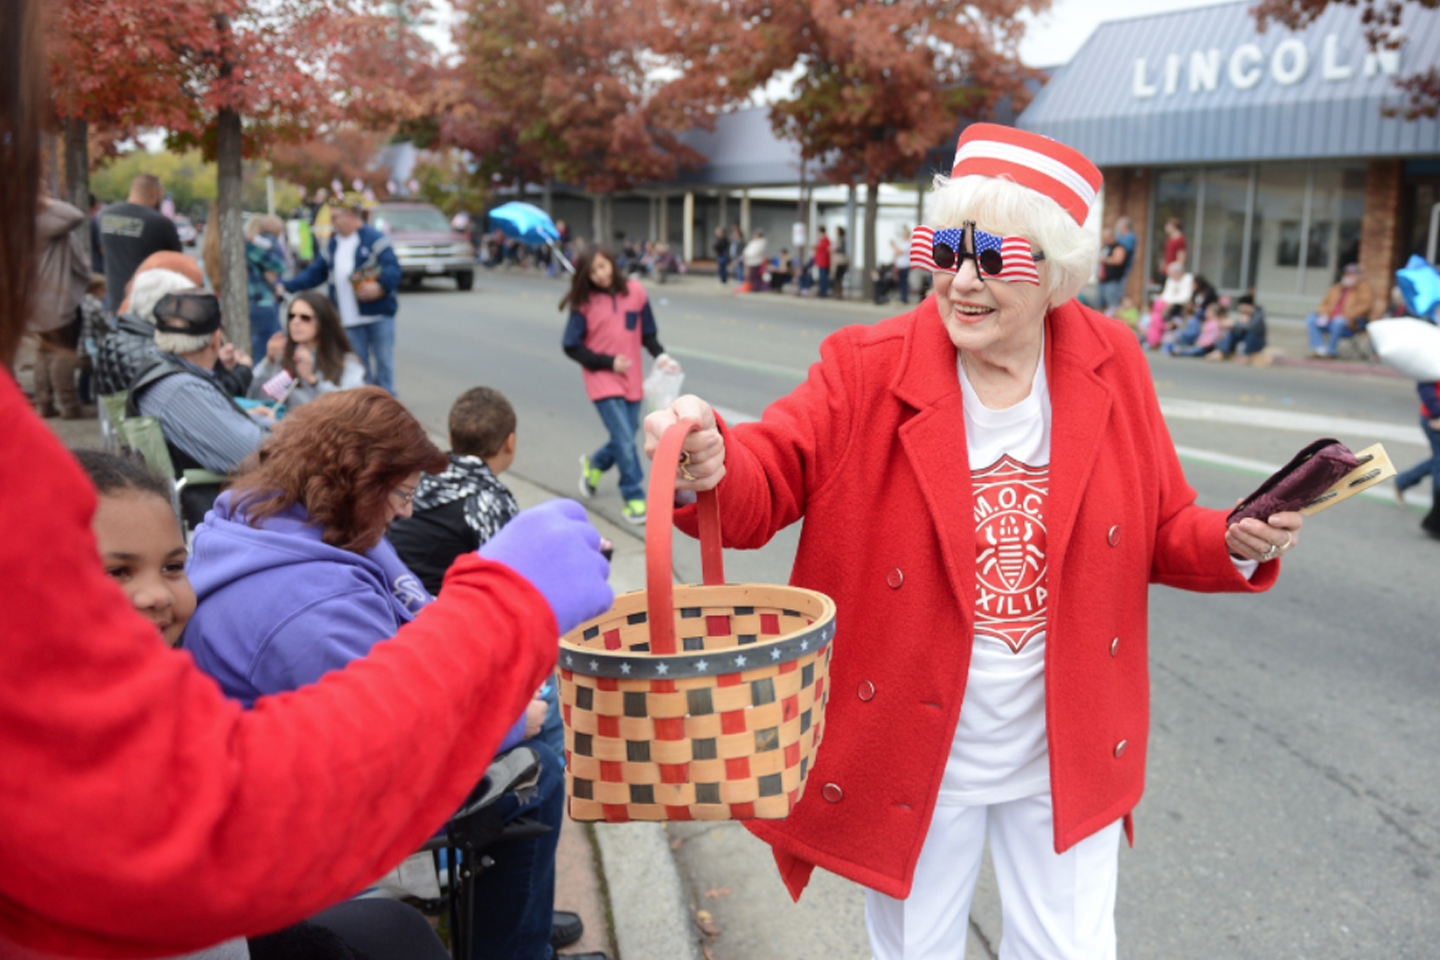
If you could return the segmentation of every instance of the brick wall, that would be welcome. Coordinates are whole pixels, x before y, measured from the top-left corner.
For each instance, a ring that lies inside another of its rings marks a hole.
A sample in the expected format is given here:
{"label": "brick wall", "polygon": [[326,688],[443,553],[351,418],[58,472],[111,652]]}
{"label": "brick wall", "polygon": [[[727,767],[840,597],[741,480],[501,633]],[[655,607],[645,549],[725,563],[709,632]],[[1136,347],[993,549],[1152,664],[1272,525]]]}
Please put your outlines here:
{"label": "brick wall", "polygon": [[1148,239],[1145,234],[1149,209],[1152,177],[1148,168],[1114,167],[1102,170],[1105,186],[1102,224],[1111,227],[1119,216],[1130,216],[1137,237],[1135,257],[1127,279],[1126,292],[1138,305],[1143,305],[1144,276],[1143,271]]}
{"label": "brick wall", "polygon": [[1394,278],[1394,271],[1401,266],[1400,220],[1402,193],[1402,160],[1374,160],[1368,164],[1365,191],[1365,202],[1360,243],[1359,261],[1364,279],[1369,283],[1377,299],[1372,312],[1377,314],[1384,309]]}

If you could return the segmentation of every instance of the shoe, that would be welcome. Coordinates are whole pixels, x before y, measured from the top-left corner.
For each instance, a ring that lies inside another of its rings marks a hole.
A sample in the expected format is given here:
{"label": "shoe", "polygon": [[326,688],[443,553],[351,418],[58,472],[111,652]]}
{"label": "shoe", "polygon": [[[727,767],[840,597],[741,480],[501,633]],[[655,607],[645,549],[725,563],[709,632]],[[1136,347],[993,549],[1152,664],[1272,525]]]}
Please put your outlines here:
{"label": "shoe", "polygon": [[1398,504],[1402,507],[1407,506],[1404,495],[1405,491],[1400,487],[1398,483],[1392,483],[1392,492]]}
{"label": "shoe", "polygon": [[627,500],[622,511],[626,521],[632,524],[641,525],[645,523],[647,510],[646,501],[642,499]]}
{"label": "shoe", "polygon": [[578,941],[584,934],[584,924],[579,915],[574,912],[555,910],[553,914],[550,942],[553,949],[557,949],[568,946]]}
{"label": "shoe", "polygon": [[606,953],[597,951],[575,954],[555,954],[555,960],[611,960]]}
{"label": "shoe", "polygon": [[36,412],[42,419],[53,419],[59,417],[59,411],[52,405],[36,406]]}
{"label": "shoe", "polygon": [[583,497],[589,499],[594,497],[603,476],[603,472],[591,466],[590,457],[581,455],[580,462],[582,470],[579,482],[579,488]]}

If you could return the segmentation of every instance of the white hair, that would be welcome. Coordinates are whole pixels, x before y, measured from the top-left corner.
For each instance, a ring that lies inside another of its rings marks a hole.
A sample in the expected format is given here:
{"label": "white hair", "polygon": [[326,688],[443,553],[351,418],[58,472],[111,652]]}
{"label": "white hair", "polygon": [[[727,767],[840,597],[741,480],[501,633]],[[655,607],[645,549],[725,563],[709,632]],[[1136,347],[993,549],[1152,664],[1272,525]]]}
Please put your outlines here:
{"label": "white hair", "polygon": [[195,289],[197,285],[189,278],[177,272],[164,269],[150,269],[136,275],[132,283],[129,295],[130,312],[144,321],[153,325],[155,321],[153,310],[162,298],[168,294]]}
{"label": "white hair", "polygon": [[1088,282],[1099,255],[1099,238],[1079,224],[1053,200],[1040,193],[1009,180],[971,174],[954,179],[937,174],[934,191],[927,205],[929,224],[937,228],[958,227],[966,220],[974,221],[980,230],[1004,236],[1018,236],[1029,240],[1036,252],[1044,252],[1044,259],[1037,264],[1049,305],[1056,306],[1073,298]]}
{"label": "white hair", "polygon": [[154,338],[157,349],[162,352],[182,356],[202,351],[210,344],[214,333],[200,334],[190,334],[167,331],[157,329]]}

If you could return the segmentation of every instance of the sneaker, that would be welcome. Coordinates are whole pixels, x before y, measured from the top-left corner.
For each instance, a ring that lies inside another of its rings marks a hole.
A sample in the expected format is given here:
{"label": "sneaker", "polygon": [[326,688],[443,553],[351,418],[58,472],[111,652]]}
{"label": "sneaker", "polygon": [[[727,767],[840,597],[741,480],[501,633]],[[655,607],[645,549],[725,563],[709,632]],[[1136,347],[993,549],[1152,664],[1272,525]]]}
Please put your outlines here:
{"label": "sneaker", "polygon": [[646,523],[647,510],[646,501],[642,499],[627,500],[622,511],[626,522],[638,525]]}
{"label": "sneaker", "polygon": [[1393,494],[1398,504],[1402,507],[1406,507],[1405,492],[1397,483],[1392,483],[1392,488]]}
{"label": "sneaker", "polygon": [[594,497],[603,476],[603,472],[591,466],[590,457],[582,455],[580,461],[582,470],[579,482],[579,488],[582,496],[588,499]]}

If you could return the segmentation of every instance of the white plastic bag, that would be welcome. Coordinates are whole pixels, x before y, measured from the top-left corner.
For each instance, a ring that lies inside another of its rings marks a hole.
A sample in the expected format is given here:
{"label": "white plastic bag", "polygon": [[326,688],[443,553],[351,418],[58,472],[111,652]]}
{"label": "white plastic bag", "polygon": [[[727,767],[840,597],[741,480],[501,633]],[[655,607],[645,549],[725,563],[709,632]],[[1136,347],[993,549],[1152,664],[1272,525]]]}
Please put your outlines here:
{"label": "white plastic bag", "polygon": [[679,398],[684,379],[684,375],[678,364],[665,353],[655,359],[651,371],[643,383],[647,412],[653,412],[667,408]]}
{"label": "white plastic bag", "polygon": [[1440,382],[1440,328],[1428,322],[1413,318],[1394,318],[1370,322],[1366,328],[1375,351],[1382,361],[1409,379],[1424,382]]}

